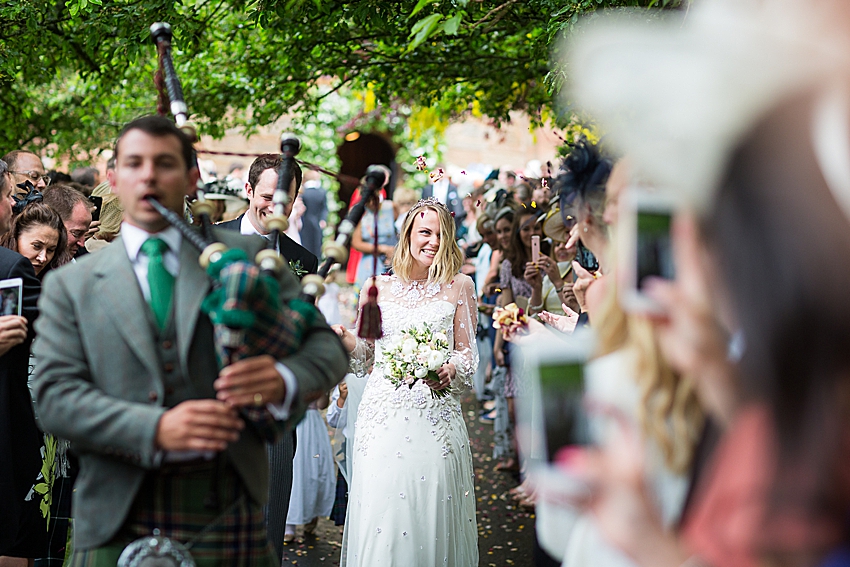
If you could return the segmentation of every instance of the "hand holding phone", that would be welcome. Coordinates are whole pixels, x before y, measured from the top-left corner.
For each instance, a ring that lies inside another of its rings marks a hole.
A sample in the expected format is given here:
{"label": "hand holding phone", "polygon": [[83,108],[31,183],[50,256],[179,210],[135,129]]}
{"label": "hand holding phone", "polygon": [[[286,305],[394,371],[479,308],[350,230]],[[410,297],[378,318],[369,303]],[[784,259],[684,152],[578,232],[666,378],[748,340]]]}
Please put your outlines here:
{"label": "hand holding phone", "polygon": [[99,221],[103,202],[103,197],[99,196],[89,196],[88,199],[93,204],[95,208],[92,212],[92,221]]}
{"label": "hand holding phone", "polygon": [[517,411],[517,432],[519,445],[529,465],[529,472],[546,492],[550,491],[568,497],[587,494],[588,487],[580,480],[565,473],[557,464],[560,455],[571,447],[592,445],[590,425],[585,407],[585,367],[593,348],[592,336],[588,333],[577,332],[564,338],[547,337],[543,336],[522,346],[522,354],[528,370],[529,390],[520,396]]}
{"label": "hand holding phone", "polygon": [[4,316],[0,316],[0,357],[9,350],[25,341],[27,337],[27,321],[24,317],[15,315],[8,315]]}

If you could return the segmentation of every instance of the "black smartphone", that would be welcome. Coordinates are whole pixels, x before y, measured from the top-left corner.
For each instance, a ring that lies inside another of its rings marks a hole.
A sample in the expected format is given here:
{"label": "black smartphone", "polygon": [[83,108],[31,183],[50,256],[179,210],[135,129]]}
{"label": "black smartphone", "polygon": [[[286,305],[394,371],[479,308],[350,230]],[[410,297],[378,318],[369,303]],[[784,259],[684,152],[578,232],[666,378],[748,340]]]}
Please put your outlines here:
{"label": "black smartphone", "polygon": [[95,208],[92,212],[92,221],[98,221],[100,218],[100,216],[103,200],[102,196],[89,196],[88,199],[94,204]]}
{"label": "black smartphone", "polygon": [[591,272],[596,272],[599,268],[598,261],[592,252],[586,248],[580,239],[577,244],[576,260],[581,267]]}

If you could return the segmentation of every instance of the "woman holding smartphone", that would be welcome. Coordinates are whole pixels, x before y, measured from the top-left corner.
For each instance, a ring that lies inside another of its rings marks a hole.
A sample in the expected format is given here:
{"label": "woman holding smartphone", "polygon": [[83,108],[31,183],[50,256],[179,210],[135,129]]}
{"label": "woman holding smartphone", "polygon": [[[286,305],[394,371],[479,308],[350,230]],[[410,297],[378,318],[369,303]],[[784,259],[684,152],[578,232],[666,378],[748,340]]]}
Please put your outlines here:
{"label": "woman holding smartphone", "polygon": [[572,262],[576,256],[576,246],[568,242],[569,234],[561,216],[559,208],[555,208],[547,216],[542,227],[544,233],[551,238],[554,245],[552,257],[542,255],[535,261],[527,263],[524,276],[532,288],[528,311],[532,314],[544,311],[562,316],[567,315],[562,305],[569,307],[577,315],[579,307],[572,289]]}
{"label": "woman holding smartphone", "polygon": [[[538,220],[543,213],[534,203],[521,207],[513,216],[508,243],[504,250],[504,258],[500,270],[500,281],[501,293],[497,304],[502,307],[514,303],[524,309],[528,309],[528,300],[532,294],[532,288],[524,278],[525,266],[532,258],[532,239],[535,235],[539,239],[542,233]],[[508,369],[504,389],[504,395],[507,400],[509,430],[515,422],[514,415],[514,398],[516,394],[515,374]],[[498,367],[509,367],[510,363],[505,351],[505,342],[501,330],[498,330],[494,343],[494,361]],[[515,447],[507,457],[496,465],[496,470],[519,470],[515,457]],[[498,219],[497,224],[497,231],[504,226],[504,219]]]}

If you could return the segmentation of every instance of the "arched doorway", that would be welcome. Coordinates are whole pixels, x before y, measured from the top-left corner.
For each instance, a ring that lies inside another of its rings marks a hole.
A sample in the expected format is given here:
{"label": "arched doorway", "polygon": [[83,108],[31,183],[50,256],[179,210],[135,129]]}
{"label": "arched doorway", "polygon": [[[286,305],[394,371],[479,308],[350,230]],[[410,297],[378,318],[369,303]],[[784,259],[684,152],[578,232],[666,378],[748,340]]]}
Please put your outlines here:
{"label": "arched doorway", "polygon": [[[347,134],[342,144],[338,147],[337,152],[341,162],[340,172],[357,179],[361,179],[369,166],[375,164],[380,164],[389,167],[392,174],[387,190],[387,197],[391,199],[398,175],[398,167],[395,161],[395,149],[391,141],[385,135],[378,133],[363,133],[355,131]],[[339,198],[348,206],[356,186],[353,182],[342,181],[340,185]]]}

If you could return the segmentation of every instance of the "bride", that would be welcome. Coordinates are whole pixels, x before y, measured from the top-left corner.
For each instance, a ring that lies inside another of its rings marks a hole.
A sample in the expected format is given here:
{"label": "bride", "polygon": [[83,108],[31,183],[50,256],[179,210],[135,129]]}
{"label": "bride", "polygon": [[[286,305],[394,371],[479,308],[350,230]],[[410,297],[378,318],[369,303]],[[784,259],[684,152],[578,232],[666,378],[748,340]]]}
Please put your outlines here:
{"label": "bride", "polygon": [[[344,536],[343,567],[369,567],[383,565],[473,567],[479,565],[472,456],[460,401],[461,392],[470,385],[479,360],[475,342],[477,306],[472,279],[458,272],[464,259],[455,239],[455,222],[445,206],[434,198],[421,200],[407,213],[393,262],[395,275],[377,277],[385,336],[371,345],[340,326],[334,327],[358,367],[367,369],[373,366],[356,415],[352,474]],[[439,381],[420,380],[397,387],[386,375],[385,351],[392,348],[404,330],[425,324],[447,336],[451,355],[437,371]],[[432,391],[447,390],[447,395],[437,397]]]}

